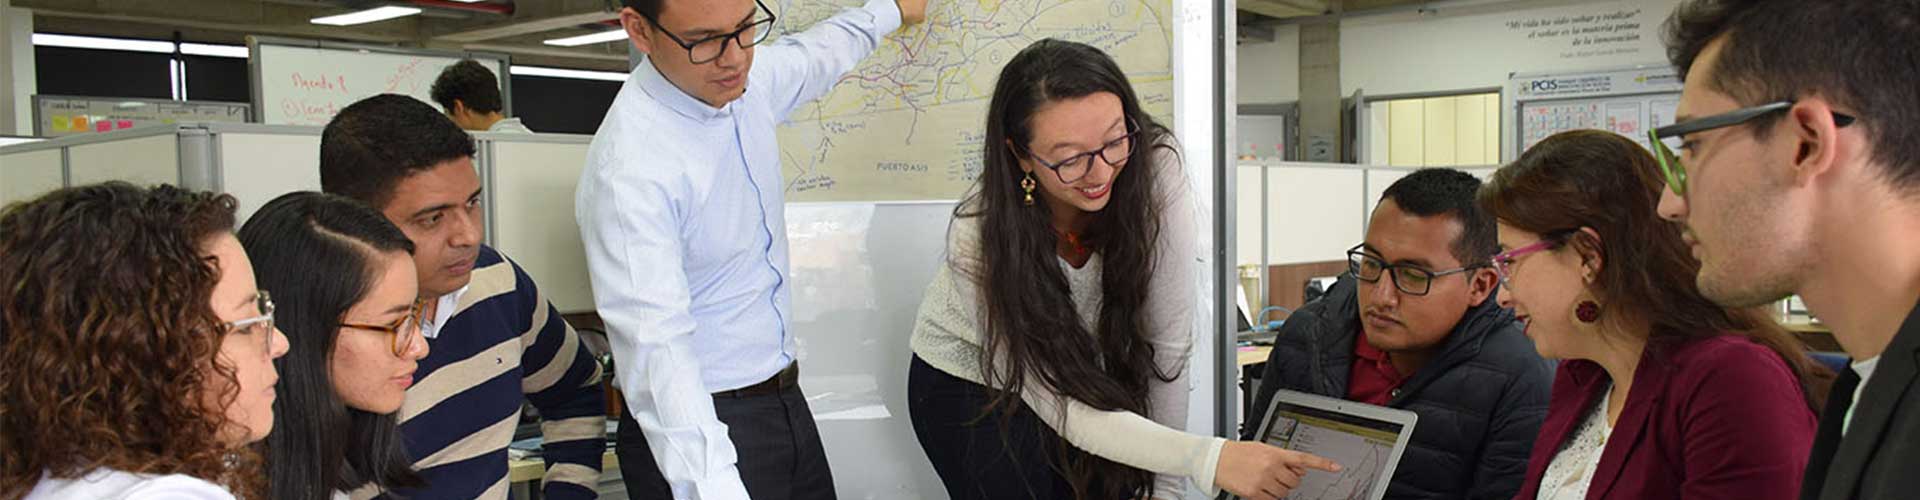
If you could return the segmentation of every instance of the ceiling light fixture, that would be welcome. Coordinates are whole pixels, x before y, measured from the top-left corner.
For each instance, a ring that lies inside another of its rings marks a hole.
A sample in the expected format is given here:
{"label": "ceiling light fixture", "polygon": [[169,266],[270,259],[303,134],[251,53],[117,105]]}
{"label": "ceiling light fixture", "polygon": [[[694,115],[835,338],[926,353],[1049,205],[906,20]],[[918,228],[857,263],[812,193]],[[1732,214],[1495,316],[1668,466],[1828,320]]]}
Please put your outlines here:
{"label": "ceiling light fixture", "polygon": [[348,26],[381,21],[419,14],[422,9],[409,7],[386,6],[338,15],[310,19],[310,23],[337,26]]}
{"label": "ceiling light fixture", "polygon": [[623,40],[628,38],[625,29],[617,29],[591,34],[546,40],[542,43],[548,45],[570,47]]}

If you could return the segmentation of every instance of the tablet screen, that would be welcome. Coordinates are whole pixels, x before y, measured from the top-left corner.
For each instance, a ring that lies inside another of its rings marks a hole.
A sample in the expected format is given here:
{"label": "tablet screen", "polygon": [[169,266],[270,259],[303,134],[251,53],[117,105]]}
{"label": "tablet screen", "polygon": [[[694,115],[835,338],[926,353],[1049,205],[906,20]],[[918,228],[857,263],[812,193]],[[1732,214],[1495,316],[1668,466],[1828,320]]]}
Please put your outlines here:
{"label": "tablet screen", "polygon": [[1340,473],[1309,470],[1298,487],[1286,498],[1292,500],[1338,500],[1371,499],[1375,484],[1382,484],[1401,430],[1402,424],[1279,402],[1276,406],[1271,427],[1264,441],[1277,447],[1314,454],[1334,461],[1344,467]]}

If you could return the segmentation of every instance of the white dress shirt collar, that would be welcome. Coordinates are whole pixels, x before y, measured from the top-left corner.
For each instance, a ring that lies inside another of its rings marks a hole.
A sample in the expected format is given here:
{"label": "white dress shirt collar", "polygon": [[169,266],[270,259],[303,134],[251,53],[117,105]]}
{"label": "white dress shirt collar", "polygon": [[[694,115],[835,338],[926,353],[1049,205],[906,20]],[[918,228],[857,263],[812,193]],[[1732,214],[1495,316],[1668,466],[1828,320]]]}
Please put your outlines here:
{"label": "white dress shirt collar", "polygon": [[633,72],[641,90],[654,100],[683,116],[698,121],[704,121],[718,119],[729,115],[737,99],[720,108],[716,108],[692,96],[667,79],[652,63],[652,57]]}
{"label": "white dress shirt collar", "polygon": [[466,285],[451,293],[446,294],[436,299],[436,310],[433,318],[424,318],[421,325],[423,337],[430,339],[435,339],[441,331],[443,326],[448,322],[456,312],[460,300],[469,289],[471,285]]}

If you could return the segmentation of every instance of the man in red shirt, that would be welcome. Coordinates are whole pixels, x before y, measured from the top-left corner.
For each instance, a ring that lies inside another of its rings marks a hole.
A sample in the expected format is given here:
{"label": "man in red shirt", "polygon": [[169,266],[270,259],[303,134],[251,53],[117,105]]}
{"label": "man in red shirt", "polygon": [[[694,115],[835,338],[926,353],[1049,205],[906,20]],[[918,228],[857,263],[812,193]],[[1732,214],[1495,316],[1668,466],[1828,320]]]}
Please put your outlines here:
{"label": "man in red shirt", "polygon": [[1487,264],[1497,249],[1493,220],[1474,204],[1480,181],[1469,173],[1448,169],[1422,169],[1390,185],[1371,217],[1364,241],[1348,252],[1349,269],[1324,297],[1297,310],[1279,331],[1248,420],[1248,432],[1256,430],[1278,388],[1409,410],[1420,417],[1387,493],[1387,499],[1511,499],[1522,481],[1531,447],[1547,407],[1554,366],[1539,357],[1511,312],[1496,305],[1497,279]]}

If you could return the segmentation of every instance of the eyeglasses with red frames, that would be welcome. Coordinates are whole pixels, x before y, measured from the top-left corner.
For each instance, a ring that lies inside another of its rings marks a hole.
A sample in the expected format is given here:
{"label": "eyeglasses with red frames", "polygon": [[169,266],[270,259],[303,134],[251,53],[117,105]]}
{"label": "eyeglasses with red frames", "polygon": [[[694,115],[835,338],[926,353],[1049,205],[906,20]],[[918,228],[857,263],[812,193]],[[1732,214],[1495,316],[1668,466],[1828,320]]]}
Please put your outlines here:
{"label": "eyeglasses with red frames", "polygon": [[1564,230],[1550,233],[1534,243],[1496,254],[1490,261],[1492,267],[1495,271],[1502,289],[1511,290],[1510,279],[1512,272],[1512,267],[1519,257],[1534,253],[1556,249],[1563,245],[1566,241],[1576,230]]}

